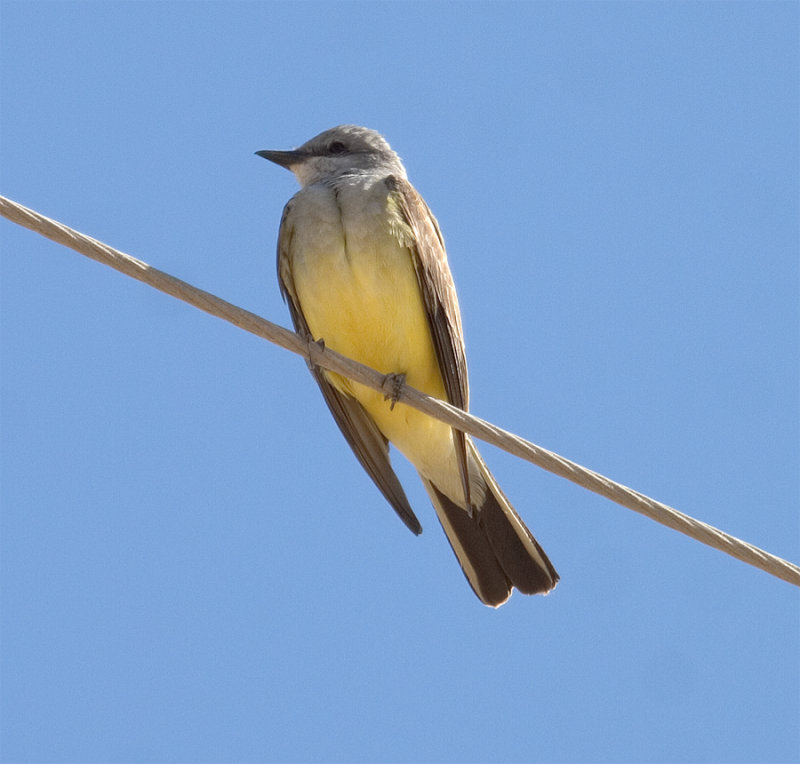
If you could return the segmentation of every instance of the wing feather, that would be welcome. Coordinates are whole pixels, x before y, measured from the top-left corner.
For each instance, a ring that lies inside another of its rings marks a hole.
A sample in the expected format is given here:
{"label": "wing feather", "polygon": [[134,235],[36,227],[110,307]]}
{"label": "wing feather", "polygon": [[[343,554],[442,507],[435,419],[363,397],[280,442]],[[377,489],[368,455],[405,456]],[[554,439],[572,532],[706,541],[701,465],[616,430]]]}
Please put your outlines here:
{"label": "wing feather", "polygon": [[[388,442],[372,419],[355,399],[340,392],[328,380],[323,370],[309,363],[310,369],[336,422],[355,455],[363,467],[409,529],[416,534],[421,534],[422,528],[410,505],[402,487],[390,463]],[[277,252],[277,262],[278,278],[281,292],[288,305],[295,329],[299,334],[311,338],[311,333],[299,302],[293,280],[289,255],[294,231],[290,222],[291,200],[284,209],[280,227]]]}
{"label": "wing feather", "polygon": [[[424,200],[407,180],[390,175],[385,182],[413,235],[411,246],[415,267],[438,360],[449,402],[464,410],[468,409],[468,379],[464,341],[456,290],[447,260],[443,238],[437,222]],[[453,433],[467,508],[471,507],[465,434],[457,430]]]}

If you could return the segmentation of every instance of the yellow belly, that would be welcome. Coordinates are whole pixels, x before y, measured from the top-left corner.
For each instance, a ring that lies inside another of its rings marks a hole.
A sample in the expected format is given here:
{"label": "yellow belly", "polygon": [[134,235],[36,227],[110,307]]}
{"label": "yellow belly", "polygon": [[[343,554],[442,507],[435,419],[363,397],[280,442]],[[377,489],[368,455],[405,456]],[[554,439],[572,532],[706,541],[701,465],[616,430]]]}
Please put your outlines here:
{"label": "yellow belly", "polygon": [[[385,373],[405,374],[407,384],[438,398],[447,398],[411,254],[398,238],[386,220],[386,208],[375,205],[373,215],[361,215],[353,225],[337,211],[326,207],[316,210],[315,225],[296,228],[292,245],[292,276],[302,310],[312,335],[334,350]],[[341,391],[358,399],[385,435],[424,473],[441,471],[440,462],[452,462],[452,437],[450,428],[400,403],[392,409],[382,394],[334,374],[329,374],[330,381]]]}

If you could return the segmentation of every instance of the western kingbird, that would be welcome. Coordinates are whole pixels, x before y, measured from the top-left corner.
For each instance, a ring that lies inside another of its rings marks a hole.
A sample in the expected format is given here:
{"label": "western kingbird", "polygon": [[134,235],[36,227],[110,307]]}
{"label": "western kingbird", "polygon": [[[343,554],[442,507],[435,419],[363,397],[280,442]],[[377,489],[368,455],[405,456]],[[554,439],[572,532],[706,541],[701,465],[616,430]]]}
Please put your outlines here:
{"label": "western kingbird", "polygon": [[[291,151],[264,150],[255,153],[293,172],[302,188],[284,207],[279,231],[277,261],[280,289],[289,307],[296,331],[338,352],[463,409],[468,408],[468,386],[464,342],[457,298],[438,222],[408,179],[401,160],[379,133],[363,127],[346,125],[331,128]],[[312,366],[311,370],[338,425],[360,463],[407,526],[417,535],[422,529],[390,464],[388,443],[395,445],[417,469],[453,550],[473,591],[486,605],[497,607],[507,600],[514,586],[525,594],[546,593],[556,585],[559,577],[550,561],[496,483],[470,438],[437,420],[344,377]]]}

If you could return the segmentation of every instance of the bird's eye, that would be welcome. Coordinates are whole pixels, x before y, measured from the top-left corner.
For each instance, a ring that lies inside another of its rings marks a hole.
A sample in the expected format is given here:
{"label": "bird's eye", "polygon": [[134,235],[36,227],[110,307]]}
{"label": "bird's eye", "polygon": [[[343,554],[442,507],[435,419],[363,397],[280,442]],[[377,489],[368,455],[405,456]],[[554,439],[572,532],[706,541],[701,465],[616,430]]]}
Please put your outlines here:
{"label": "bird's eye", "polygon": [[341,154],[345,152],[346,148],[345,144],[340,141],[333,141],[329,146],[327,151],[331,154]]}

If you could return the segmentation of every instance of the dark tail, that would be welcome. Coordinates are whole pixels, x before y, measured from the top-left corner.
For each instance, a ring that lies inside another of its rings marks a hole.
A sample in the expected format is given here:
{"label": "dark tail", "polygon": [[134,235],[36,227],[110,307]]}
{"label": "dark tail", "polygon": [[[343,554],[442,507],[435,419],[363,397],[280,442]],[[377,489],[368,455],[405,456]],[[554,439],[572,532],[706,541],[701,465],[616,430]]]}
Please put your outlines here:
{"label": "dark tail", "polygon": [[445,533],[467,579],[476,595],[488,606],[497,607],[508,599],[514,586],[524,594],[546,593],[553,589],[559,580],[559,576],[543,550],[504,495],[476,450],[471,448],[476,460],[469,465],[478,467],[480,474],[476,482],[474,475],[471,482],[479,488],[472,491],[474,506],[471,513],[439,491],[435,485],[423,479]]}

